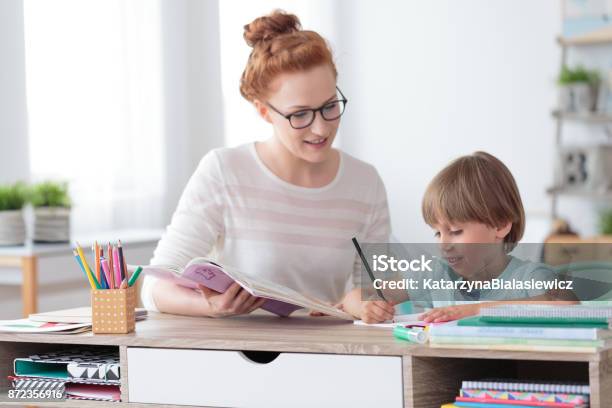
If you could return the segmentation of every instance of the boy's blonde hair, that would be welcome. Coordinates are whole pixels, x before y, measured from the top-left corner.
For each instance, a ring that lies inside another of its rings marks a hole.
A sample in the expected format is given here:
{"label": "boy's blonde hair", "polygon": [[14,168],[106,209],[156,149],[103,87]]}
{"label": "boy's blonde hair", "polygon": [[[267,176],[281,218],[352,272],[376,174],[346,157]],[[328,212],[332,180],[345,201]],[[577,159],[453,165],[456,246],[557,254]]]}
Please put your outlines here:
{"label": "boy's blonde hair", "polygon": [[428,186],[422,201],[422,213],[426,223],[432,226],[437,224],[441,221],[454,222],[478,222],[494,228],[500,227],[509,222],[513,223],[511,229],[504,241],[510,244],[509,249],[519,242],[523,235],[525,226],[525,213],[519,192],[515,181],[509,169],[498,159],[492,155],[485,152],[478,151],[470,155],[463,156],[453,161],[435,176]]}

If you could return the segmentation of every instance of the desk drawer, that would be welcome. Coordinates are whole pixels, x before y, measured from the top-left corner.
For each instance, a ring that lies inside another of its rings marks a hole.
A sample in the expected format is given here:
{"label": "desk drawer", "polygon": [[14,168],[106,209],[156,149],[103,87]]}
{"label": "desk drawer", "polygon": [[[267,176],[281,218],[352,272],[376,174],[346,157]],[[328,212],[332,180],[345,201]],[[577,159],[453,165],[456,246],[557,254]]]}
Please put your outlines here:
{"label": "desk drawer", "polygon": [[280,353],[277,357],[264,353],[264,357],[275,358],[269,362],[253,362],[253,356],[236,351],[136,348],[129,347],[127,352],[128,366],[129,402],[234,407],[295,407],[302,406],[333,407],[342,406],[361,407],[401,407],[403,403],[402,374],[402,357],[295,353]]}

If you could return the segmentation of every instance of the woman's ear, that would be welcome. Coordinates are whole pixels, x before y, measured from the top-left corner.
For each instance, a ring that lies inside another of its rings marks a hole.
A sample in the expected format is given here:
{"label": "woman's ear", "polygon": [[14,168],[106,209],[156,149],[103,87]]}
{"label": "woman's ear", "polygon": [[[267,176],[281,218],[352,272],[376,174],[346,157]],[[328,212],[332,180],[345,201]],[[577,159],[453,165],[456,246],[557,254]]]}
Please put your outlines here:
{"label": "woman's ear", "polygon": [[258,114],[266,121],[269,123],[273,123],[272,122],[270,118],[270,111],[267,105],[256,98],[253,102]]}
{"label": "woman's ear", "polygon": [[496,228],[496,238],[500,239],[500,241],[503,241],[507,235],[508,235],[512,228],[512,222],[507,222]]}

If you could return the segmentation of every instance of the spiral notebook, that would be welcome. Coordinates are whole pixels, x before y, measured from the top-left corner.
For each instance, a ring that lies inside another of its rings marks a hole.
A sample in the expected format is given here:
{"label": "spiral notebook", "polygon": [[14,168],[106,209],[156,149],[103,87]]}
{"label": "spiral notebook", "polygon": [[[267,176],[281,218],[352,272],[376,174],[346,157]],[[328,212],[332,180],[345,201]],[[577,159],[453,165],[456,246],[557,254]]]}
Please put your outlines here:
{"label": "spiral notebook", "polygon": [[607,325],[609,319],[612,319],[612,307],[591,306],[583,305],[562,306],[556,305],[512,304],[492,307],[483,307],[480,312],[480,320],[484,322],[518,323],[533,324],[561,323],[564,324],[578,324],[583,323]]}

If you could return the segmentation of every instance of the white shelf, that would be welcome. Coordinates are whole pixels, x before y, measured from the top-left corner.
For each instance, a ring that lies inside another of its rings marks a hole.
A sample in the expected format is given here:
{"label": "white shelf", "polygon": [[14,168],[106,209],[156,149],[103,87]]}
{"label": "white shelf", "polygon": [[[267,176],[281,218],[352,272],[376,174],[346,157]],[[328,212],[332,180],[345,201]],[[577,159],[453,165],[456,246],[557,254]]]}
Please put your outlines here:
{"label": "white shelf", "polygon": [[558,110],[554,110],[552,113],[553,117],[559,119],[581,121],[591,123],[612,123],[612,113],[605,113],[593,112],[587,113],[569,112],[565,112]]}
{"label": "white shelf", "polygon": [[554,196],[558,196],[560,195],[567,196],[580,197],[601,200],[608,200],[612,201],[612,191],[608,192],[589,191],[584,189],[576,188],[551,187],[547,189],[547,194]]}
{"label": "white shelf", "polygon": [[557,41],[560,45],[565,46],[576,46],[595,45],[599,45],[612,44],[612,27],[606,27],[594,32],[593,32],[580,36],[570,38],[558,37]]}

